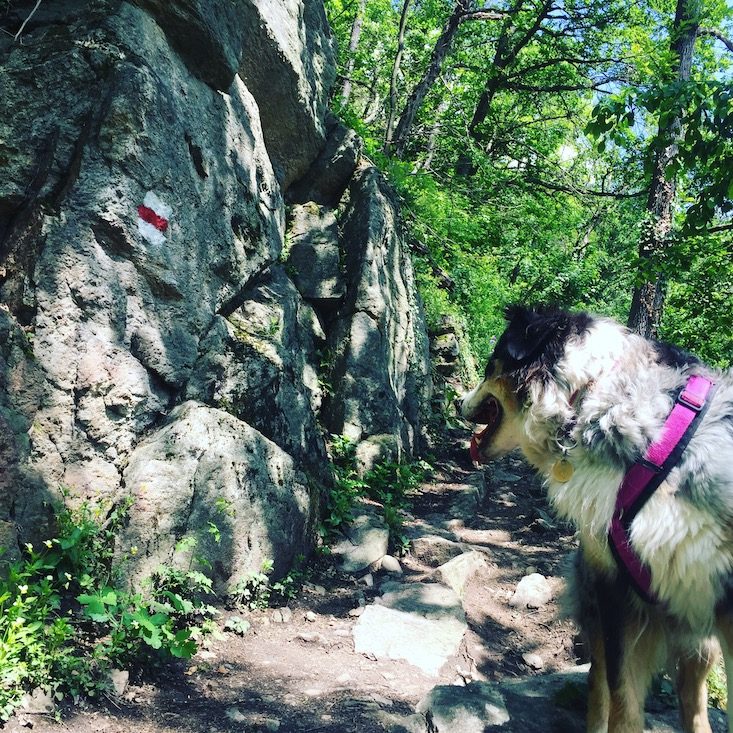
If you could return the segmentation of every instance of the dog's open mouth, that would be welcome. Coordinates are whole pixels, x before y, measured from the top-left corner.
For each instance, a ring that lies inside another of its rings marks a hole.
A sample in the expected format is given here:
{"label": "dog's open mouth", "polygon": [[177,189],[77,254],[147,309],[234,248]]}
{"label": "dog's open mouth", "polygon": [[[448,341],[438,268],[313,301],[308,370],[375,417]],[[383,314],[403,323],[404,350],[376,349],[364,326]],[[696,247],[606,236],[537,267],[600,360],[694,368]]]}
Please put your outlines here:
{"label": "dog's open mouth", "polygon": [[473,421],[485,426],[482,430],[475,432],[472,436],[470,447],[470,452],[472,460],[477,463],[481,463],[481,447],[489,441],[498,428],[501,422],[502,413],[502,409],[498,401],[492,395],[484,401],[477,411],[472,417]]}

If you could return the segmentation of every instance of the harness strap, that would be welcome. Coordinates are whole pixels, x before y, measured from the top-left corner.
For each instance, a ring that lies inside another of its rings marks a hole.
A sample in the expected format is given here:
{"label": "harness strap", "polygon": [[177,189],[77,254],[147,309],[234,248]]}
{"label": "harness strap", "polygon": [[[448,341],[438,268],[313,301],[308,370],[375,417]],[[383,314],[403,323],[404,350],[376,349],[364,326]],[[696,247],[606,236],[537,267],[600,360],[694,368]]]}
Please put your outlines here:
{"label": "harness strap", "polygon": [[620,570],[624,572],[631,584],[642,598],[651,603],[656,603],[657,599],[651,591],[651,572],[630,545],[629,529],[633,519],[653,493],[661,484],[677,462],[698,427],[700,420],[710,403],[714,382],[700,375],[689,376],[685,386],[679,395],[663,427],[659,440],[648,447],[644,457],[632,465],[624,477],[618,492],[614,512],[609,531],[609,543]]}

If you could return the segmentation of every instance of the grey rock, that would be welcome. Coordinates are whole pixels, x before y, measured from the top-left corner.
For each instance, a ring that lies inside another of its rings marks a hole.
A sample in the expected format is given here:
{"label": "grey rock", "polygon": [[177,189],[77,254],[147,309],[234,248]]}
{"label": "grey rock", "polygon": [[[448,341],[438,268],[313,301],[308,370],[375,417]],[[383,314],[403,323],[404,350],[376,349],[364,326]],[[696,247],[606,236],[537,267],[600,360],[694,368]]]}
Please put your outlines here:
{"label": "grey rock", "polygon": [[389,537],[389,529],[381,518],[371,511],[362,511],[343,531],[345,536],[332,547],[331,551],[340,569],[345,572],[353,573],[367,568],[372,564],[382,559],[387,552]]}
{"label": "grey rock", "polygon": [[450,617],[462,623],[465,622],[465,614],[457,594],[450,589],[440,584],[434,583],[404,583],[397,581],[392,581],[381,585],[382,596],[375,601],[380,605],[397,610],[413,613],[429,618],[445,618]]}
{"label": "grey rock", "polygon": [[[0,162],[0,530],[8,545],[49,535],[51,509],[63,484],[75,500],[135,497],[128,528],[119,539],[119,553],[138,547],[133,574],[142,574],[171,557],[178,538],[195,538],[214,569],[218,588],[235,582],[267,558],[275,560],[275,573],[284,572],[295,555],[310,550],[328,468],[319,422],[323,397],[318,368],[326,340],[319,317],[278,264],[285,240],[284,190],[297,179],[319,200],[335,201],[350,175],[360,147],[354,135],[326,118],[328,91],[335,73],[333,47],[322,4],[315,0],[175,0],[68,2],[40,4],[20,43],[0,43]],[[347,375],[328,408],[338,432],[395,436],[396,454],[412,452],[421,439],[423,395],[429,392],[427,347],[408,256],[397,233],[397,208],[375,171],[362,171],[350,191],[349,232],[366,216],[368,236],[347,239],[353,251],[346,272],[351,302],[328,327],[331,346],[347,338],[327,378]],[[380,344],[367,360],[361,352],[361,335]],[[206,530],[210,521],[223,532],[220,546]],[[167,223],[145,223],[151,206]]]}
{"label": "grey rock", "polygon": [[470,551],[457,556],[439,567],[437,571],[441,581],[453,590],[462,599],[466,584],[472,576],[487,566],[485,555],[477,551]]}
{"label": "grey rock", "polygon": [[390,555],[385,555],[381,560],[380,569],[385,572],[392,574],[402,575],[403,571],[402,567],[398,559]]}
{"label": "grey rock", "polygon": [[463,547],[461,543],[438,536],[434,535],[424,535],[413,539],[411,546],[411,553],[421,562],[432,567],[443,565],[464,552]]}
{"label": "grey rock", "polygon": [[521,480],[521,476],[504,470],[498,467],[494,467],[491,473],[491,477],[498,482],[509,483],[515,483]]}
{"label": "grey rock", "polygon": [[486,493],[486,480],[483,472],[476,472],[468,478],[462,490],[452,508],[452,512],[454,516],[469,518],[473,517],[478,508],[481,504]]}
{"label": "grey rock", "polygon": [[421,669],[426,675],[437,676],[441,668],[450,657],[458,651],[466,627],[452,618],[444,619],[427,618],[377,605],[373,605],[366,608],[354,628],[355,652],[374,655],[378,659],[401,659]]}
{"label": "grey rock", "polygon": [[307,204],[293,206],[290,211],[290,220],[288,238],[290,242],[286,267],[296,287],[304,298],[321,302],[338,302],[346,293],[345,283],[341,270],[341,254],[336,219],[332,211],[313,203]]}
{"label": "grey rock", "polygon": [[121,697],[125,692],[129,683],[129,671],[125,670],[114,669],[109,672],[109,680],[112,691],[117,697]]}
{"label": "grey rock", "polygon": [[322,4],[311,0],[249,0],[240,6],[241,17],[247,42],[247,51],[242,57],[239,73],[258,103],[265,141],[279,179],[286,190],[293,181],[305,175],[325,143],[326,132],[324,122],[329,91],[335,77],[335,58],[333,41]]}
{"label": "grey rock", "polygon": [[537,670],[541,670],[544,666],[544,661],[540,655],[532,652],[522,653],[522,658],[525,663],[531,668]]}
{"label": "grey rock", "polygon": [[388,462],[397,462],[401,454],[401,445],[399,437],[392,434],[381,434],[370,436],[359,442],[356,447],[354,454],[357,472],[362,475],[375,468],[378,464]]}
{"label": "grey rock", "polygon": [[488,726],[502,726],[511,720],[504,698],[495,685],[479,682],[472,682],[465,686],[441,685],[435,687],[417,704],[417,711],[424,715],[428,724],[427,729],[447,733],[483,733]]}
{"label": "grey rock", "polygon": [[[15,335],[1,364],[0,420],[12,423],[13,511],[23,539],[43,532],[45,509],[63,483],[74,495],[114,497],[122,488],[122,471],[134,447],[179,398],[197,358],[199,342],[219,309],[226,309],[250,277],[276,258],[282,246],[284,219],[282,197],[262,137],[256,103],[237,76],[223,96],[191,73],[157,21],[139,6],[103,0],[92,7],[80,2],[63,3],[44,16],[46,3],[40,6],[29,41],[6,50],[0,70],[0,88],[8,110],[0,121],[0,156],[6,163],[0,183],[0,225],[4,239],[0,293],[6,330]],[[138,208],[151,190],[170,208],[166,233],[149,242],[138,227]],[[33,337],[26,351],[33,357],[21,360],[18,325],[26,324]],[[8,374],[19,377],[24,397],[6,388]],[[47,33],[46,22],[69,29],[67,34]],[[45,62],[50,57],[66,59],[62,66]],[[38,160],[49,162],[39,174]]]}
{"label": "grey rock", "polygon": [[457,596],[448,589],[436,584],[395,584],[386,586],[390,589],[379,599],[379,603],[368,606],[358,620],[353,631],[356,653],[372,654],[379,659],[402,659],[419,668],[426,674],[435,676],[448,659],[457,652],[467,627],[464,613]]}
{"label": "grey rock", "polygon": [[199,346],[199,354],[186,389],[186,397],[211,404],[250,424],[296,459],[324,482],[328,472],[326,448],[317,419],[322,399],[317,367],[317,348],[325,338],[313,309],[300,296],[281,268],[273,267],[263,282],[247,292],[245,301],[227,317],[216,316]]}
{"label": "grey rock", "polygon": [[538,573],[533,573],[522,578],[518,584],[512,597],[509,602],[509,605],[520,608],[539,608],[546,604],[552,599],[553,593],[551,585],[545,577]]}
{"label": "grey rock", "polygon": [[[265,558],[273,561],[275,574],[286,572],[297,554],[306,552],[313,519],[310,514],[311,490],[289,456],[253,428],[223,411],[195,402],[187,402],[174,410],[163,427],[150,434],[133,452],[124,475],[126,486],[136,500],[130,511],[130,525],[121,537],[122,549],[138,546],[136,576],[146,575],[162,562],[189,563],[189,554],[174,550],[182,537],[196,539],[195,554],[207,558],[219,587],[236,584],[248,571],[259,570]],[[221,534],[221,542],[216,542],[207,531],[208,521],[216,524]]]}
{"label": "grey rock", "polygon": [[375,715],[375,717],[388,733],[425,733],[425,720],[423,716],[417,713],[410,715],[400,715],[380,709]]}
{"label": "grey rock", "polygon": [[293,614],[291,609],[288,606],[276,609],[272,612],[272,621],[275,623],[288,623],[292,620]]}
{"label": "grey rock", "polygon": [[354,172],[363,148],[363,144],[354,131],[347,128],[336,120],[331,118],[325,146],[316,160],[303,178],[291,186],[287,193],[288,201],[303,203],[309,201],[334,207],[338,204]]}
{"label": "grey rock", "polygon": [[213,5],[202,0],[178,0],[174,2],[161,2],[157,0],[134,0],[136,4],[148,11],[156,20],[173,48],[177,51],[191,73],[217,90],[226,91],[232,83],[240,65],[245,43],[245,35],[240,18],[242,6],[248,4],[243,0],[233,3],[217,3]]}
{"label": "grey rock", "polygon": [[347,294],[329,336],[334,358],[329,382],[334,386],[334,393],[324,404],[324,419],[331,432],[344,435],[357,442],[374,435],[389,434],[398,437],[400,451],[410,456],[421,446],[424,416],[429,404],[431,386],[428,349],[423,313],[415,295],[412,265],[402,237],[398,211],[393,194],[377,170],[366,163],[358,167],[349,189],[349,205],[342,219],[342,243],[345,253]]}
{"label": "grey rock", "polygon": [[54,711],[55,707],[55,703],[52,694],[39,686],[29,693],[24,694],[21,700],[20,708],[23,712],[31,714],[48,714]]}

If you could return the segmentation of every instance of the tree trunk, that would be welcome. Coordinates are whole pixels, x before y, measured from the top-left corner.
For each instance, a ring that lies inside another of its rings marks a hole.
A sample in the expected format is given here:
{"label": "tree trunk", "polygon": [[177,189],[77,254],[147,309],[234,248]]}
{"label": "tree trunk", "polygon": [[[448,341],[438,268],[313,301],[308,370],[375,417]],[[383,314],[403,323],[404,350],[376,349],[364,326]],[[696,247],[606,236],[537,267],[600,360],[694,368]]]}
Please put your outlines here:
{"label": "tree trunk", "polygon": [[[659,128],[657,138],[662,143],[655,157],[654,166],[646,207],[646,219],[640,236],[639,253],[641,260],[648,261],[659,254],[667,244],[672,226],[672,218],[676,187],[675,178],[666,176],[667,167],[678,156],[678,145],[683,133],[681,115],[677,113],[668,117],[665,126]],[[699,30],[700,0],[677,0],[677,5],[671,40],[671,50],[676,60],[676,78],[682,81],[689,81],[696,38]],[[635,287],[628,322],[629,327],[647,338],[655,338],[662,316],[666,287],[664,279],[660,275],[652,281],[645,282]]]}
{"label": "tree trunk", "polygon": [[389,153],[392,146],[392,137],[396,112],[397,98],[397,85],[404,48],[404,41],[406,26],[407,16],[411,0],[404,0],[401,15],[397,43],[397,50],[393,65],[390,83],[390,90],[388,116],[386,124],[384,150]]}
{"label": "tree trunk", "polygon": [[510,45],[510,38],[516,34],[517,30],[513,17],[518,14],[524,4],[524,0],[517,0],[507,13],[506,18],[498,38],[492,68],[483,91],[477,103],[469,128],[469,134],[478,141],[481,137],[476,128],[485,121],[491,106],[494,97],[504,83],[503,73],[517,58],[522,49],[530,42],[539,31],[543,22],[551,11],[553,4],[553,0],[545,0],[539,9],[533,23],[514,43]]}
{"label": "tree trunk", "polygon": [[360,0],[355,18],[352,25],[349,45],[347,66],[341,93],[341,102],[344,107],[347,104],[350,97],[352,85],[352,78],[355,66],[355,56],[362,30],[366,0]]}
{"label": "tree trunk", "polygon": [[[420,170],[430,171],[433,160],[437,146],[439,133],[440,133],[442,116],[446,113],[449,107],[449,97],[442,99],[437,108],[435,119],[430,131],[427,143],[425,159],[415,166],[415,171]],[[449,86],[449,95],[451,90]]]}
{"label": "tree trunk", "polygon": [[443,63],[450,50],[457,31],[463,17],[470,8],[471,0],[456,0],[455,7],[434,47],[429,64],[421,79],[412,90],[401,114],[393,137],[389,138],[386,147],[388,153],[394,152],[399,158],[403,155],[416,116],[425,98],[432,87],[440,72]]}

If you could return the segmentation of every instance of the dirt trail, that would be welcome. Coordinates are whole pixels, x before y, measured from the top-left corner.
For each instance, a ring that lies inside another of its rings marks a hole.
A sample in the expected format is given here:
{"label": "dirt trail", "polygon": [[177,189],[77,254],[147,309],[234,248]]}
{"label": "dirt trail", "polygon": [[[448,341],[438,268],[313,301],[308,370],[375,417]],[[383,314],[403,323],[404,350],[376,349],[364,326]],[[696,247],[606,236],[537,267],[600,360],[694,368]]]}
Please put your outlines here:
{"label": "dirt trail", "polygon": [[[456,540],[484,554],[487,561],[469,581],[462,596],[468,628],[458,652],[444,664],[436,678],[401,660],[381,660],[355,652],[352,633],[362,609],[379,595],[379,586],[391,576],[376,571],[371,588],[360,578],[337,572],[329,559],[319,561],[306,588],[290,605],[292,617],[271,610],[248,613],[251,629],[243,638],[228,632],[186,664],[173,665],[148,681],[134,681],[122,696],[66,710],[60,724],[43,715],[19,715],[5,727],[11,733],[72,731],[76,733],[211,733],[265,731],[301,733],[369,733],[425,730],[424,720],[415,714],[416,703],[437,684],[462,684],[478,680],[505,685],[512,679],[527,679],[540,690],[544,675],[578,665],[572,622],[559,618],[557,597],[561,589],[562,565],[574,545],[572,533],[549,516],[540,486],[520,460],[510,457],[480,475],[465,464],[441,463],[434,477],[414,497],[407,530],[415,540],[415,552],[402,559],[403,581],[435,581],[435,566],[445,559],[441,553]],[[582,684],[574,683],[552,693],[556,700],[526,704],[530,698],[506,694],[513,721],[497,731],[581,730]],[[547,576],[556,596],[537,610],[511,608],[509,600],[527,570]]]}

